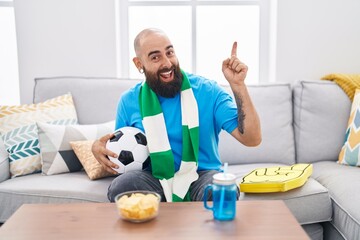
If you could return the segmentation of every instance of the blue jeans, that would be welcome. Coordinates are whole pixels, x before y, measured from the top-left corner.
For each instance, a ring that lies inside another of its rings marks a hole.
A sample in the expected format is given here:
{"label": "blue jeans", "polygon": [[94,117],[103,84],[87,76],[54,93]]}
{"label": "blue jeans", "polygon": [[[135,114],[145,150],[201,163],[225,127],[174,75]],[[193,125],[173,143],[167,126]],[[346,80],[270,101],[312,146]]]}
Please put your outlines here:
{"label": "blue jeans", "polygon": [[[158,179],[154,178],[151,172],[147,171],[143,171],[133,171],[120,175],[113,180],[108,189],[108,199],[112,202],[114,202],[115,196],[120,193],[128,191],[140,190],[144,190],[153,191],[160,194],[162,201],[166,201],[165,195],[164,195],[162,187]],[[193,201],[203,201],[204,188],[207,184],[211,184],[213,179],[212,176],[219,172],[214,170],[205,170],[203,171],[198,171],[199,178],[191,184],[190,189],[190,196]],[[212,197],[210,193],[207,199],[211,201]]]}

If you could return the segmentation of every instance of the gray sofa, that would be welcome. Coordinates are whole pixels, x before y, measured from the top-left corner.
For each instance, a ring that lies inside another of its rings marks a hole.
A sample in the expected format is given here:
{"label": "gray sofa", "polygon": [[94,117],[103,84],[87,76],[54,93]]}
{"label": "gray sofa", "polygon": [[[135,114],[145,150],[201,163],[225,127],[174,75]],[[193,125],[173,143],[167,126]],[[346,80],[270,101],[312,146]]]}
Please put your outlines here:
{"label": "gray sofa", "polygon": [[[356,191],[360,184],[360,172],[358,168],[339,165],[336,161],[344,139],[351,103],[346,94],[335,84],[330,81],[299,81],[293,84],[281,83],[248,86],[249,91],[260,116],[263,134],[263,140],[260,146],[253,148],[244,147],[233,139],[229,134],[222,132],[220,138],[220,154],[223,162],[228,162],[230,171],[238,176],[239,181],[245,174],[258,167],[286,165],[297,163],[312,163],[314,170],[312,176],[302,187],[281,193],[241,194],[240,200],[283,199],[298,221],[312,239],[360,239],[360,209],[356,201],[360,198],[360,191]],[[59,203],[82,202],[107,202],[107,188],[113,178],[111,177],[90,181],[84,171],[48,176],[33,174],[9,179],[9,163],[1,141],[0,143],[0,222],[5,222],[23,203]],[[70,92],[73,97],[80,124],[97,124],[113,120],[118,99],[121,93],[135,84],[135,80],[99,78],[59,77],[36,79],[34,93],[35,103]]]}

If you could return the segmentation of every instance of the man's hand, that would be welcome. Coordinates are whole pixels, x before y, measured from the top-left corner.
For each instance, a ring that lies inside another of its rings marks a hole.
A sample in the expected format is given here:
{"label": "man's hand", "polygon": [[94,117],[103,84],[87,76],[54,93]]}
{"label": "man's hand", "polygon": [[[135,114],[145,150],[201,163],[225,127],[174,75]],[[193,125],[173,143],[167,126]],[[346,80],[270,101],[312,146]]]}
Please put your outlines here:
{"label": "man's hand", "polygon": [[91,149],[93,154],[96,159],[105,169],[107,171],[113,174],[117,174],[117,172],[112,168],[118,168],[119,166],[109,160],[107,156],[111,156],[115,158],[119,157],[113,152],[107,149],[106,150],[106,145],[107,141],[113,137],[115,135],[112,133],[104,136],[94,142]]}
{"label": "man's hand", "polygon": [[232,85],[244,84],[244,81],[246,77],[248,69],[248,67],[237,58],[237,42],[234,42],[232,48],[231,53],[231,57],[223,61],[222,68],[223,73],[228,82]]}

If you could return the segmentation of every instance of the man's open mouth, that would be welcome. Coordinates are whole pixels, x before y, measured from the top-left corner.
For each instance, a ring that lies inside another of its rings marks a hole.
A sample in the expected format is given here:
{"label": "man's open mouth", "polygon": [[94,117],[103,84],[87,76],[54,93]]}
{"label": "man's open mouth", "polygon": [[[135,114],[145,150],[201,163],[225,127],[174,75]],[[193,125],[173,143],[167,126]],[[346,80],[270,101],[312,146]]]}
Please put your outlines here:
{"label": "man's open mouth", "polygon": [[173,80],[174,78],[174,69],[171,69],[171,70],[164,72],[159,73],[159,75],[162,81],[167,82],[169,82]]}

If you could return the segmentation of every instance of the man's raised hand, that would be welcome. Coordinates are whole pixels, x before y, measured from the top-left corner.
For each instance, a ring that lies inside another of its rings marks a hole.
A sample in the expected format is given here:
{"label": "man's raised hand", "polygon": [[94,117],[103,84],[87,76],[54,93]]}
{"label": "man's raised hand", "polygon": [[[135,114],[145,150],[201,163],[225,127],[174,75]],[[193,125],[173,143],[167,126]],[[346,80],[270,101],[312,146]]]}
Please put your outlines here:
{"label": "man's raised hand", "polygon": [[235,84],[235,85],[239,84],[243,84],[247,74],[248,68],[246,65],[237,58],[237,42],[234,42],[232,48],[231,53],[231,57],[224,60],[222,66],[222,70],[225,77],[230,84],[230,85]]}

